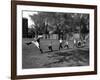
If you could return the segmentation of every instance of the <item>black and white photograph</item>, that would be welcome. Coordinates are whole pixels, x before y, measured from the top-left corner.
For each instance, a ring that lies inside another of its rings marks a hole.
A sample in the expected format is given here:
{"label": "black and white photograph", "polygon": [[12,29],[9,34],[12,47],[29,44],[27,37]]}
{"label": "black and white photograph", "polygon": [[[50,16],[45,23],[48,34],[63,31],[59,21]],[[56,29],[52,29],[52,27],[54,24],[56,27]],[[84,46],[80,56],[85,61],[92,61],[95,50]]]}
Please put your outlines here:
{"label": "black and white photograph", "polygon": [[88,66],[89,64],[89,54],[90,50],[89,45],[90,42],[89,37],[90,28],[89,21],[90,18],[88,17],[91,15],[84,13],[68,13],[56,12],[52,12],[34,11],[35,10],[31,11],[23,10],[22,13],[22,67],[23,69],[42,68],[62,67],[67,67],[84,66]]}
{"label": "black and white photograph", "polygon": [[65,4],[55,3],[32,2],[17,1],[18,2],[13,2],[12,6],[12,66],[12,77],[15,79],[37,78],[52,77],[66,76],[83,75],[96,74],[97,72],[97,40],[97,14],[97,7],[92,5]]}

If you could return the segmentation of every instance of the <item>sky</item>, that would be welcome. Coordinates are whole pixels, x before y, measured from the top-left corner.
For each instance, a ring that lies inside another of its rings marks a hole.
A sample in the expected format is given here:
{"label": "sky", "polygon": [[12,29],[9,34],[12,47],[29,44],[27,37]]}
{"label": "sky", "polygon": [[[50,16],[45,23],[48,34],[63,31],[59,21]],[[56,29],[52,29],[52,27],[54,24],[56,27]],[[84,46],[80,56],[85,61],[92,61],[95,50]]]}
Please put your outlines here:
{"label": "sky", "polygon": [[33,22],[29,16],[29,15],[33,15],[38,13],[37,12],[31,11],[23,11],[23,17],[28,19],[28,27],[31,28],[29,27],[33,24],[34,26],[34,20]]}

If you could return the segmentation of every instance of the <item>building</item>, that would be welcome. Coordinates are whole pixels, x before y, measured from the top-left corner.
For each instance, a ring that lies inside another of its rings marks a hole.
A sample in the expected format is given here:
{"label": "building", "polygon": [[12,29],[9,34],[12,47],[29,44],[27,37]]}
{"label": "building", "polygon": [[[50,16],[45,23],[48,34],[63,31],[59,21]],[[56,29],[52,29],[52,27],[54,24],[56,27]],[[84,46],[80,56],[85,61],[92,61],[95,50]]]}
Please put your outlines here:
{"label": "building", "polygon": [[26,18],[22,18],[22,36],[23,38],[27,38],[28,36],[28,19]]}

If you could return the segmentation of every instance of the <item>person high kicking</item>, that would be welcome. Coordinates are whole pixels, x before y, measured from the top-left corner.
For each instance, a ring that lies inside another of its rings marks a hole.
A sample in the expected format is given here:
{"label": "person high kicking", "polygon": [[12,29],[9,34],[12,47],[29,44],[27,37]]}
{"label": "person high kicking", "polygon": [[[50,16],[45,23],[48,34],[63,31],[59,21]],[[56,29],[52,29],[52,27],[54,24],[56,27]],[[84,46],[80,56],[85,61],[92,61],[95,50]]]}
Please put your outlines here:
{"label": "person high kicking", "polygon": [[40,38],[36,39],[34,39],[34,40],[26,43],[27,45],[34,44],[35,44],[36,47],[39,48],[41,53],[43,53],[42,49],[40,47]]}

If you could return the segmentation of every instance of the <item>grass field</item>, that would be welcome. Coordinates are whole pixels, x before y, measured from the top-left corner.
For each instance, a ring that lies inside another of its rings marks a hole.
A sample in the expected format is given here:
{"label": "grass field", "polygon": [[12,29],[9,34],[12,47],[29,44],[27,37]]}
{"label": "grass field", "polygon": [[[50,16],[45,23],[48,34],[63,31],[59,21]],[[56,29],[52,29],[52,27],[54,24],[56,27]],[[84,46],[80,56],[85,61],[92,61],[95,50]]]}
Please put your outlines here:
{"label": "grass field", "polygon": [[[77,66],[85,66],[89,65],[89,49],[88,47],[80,48],[75,48],[65,49],[61,49],[60,51],[58,50],[59,46],[59,41],[57,40],[52,40],[53,50],[55,51],[51,52],[49,51],[47,45],[48,47],[49,42],[51,42],[51,40],[41,40],[41,47],[44,51],[41,55],[41,53],[39,49],[33,44],[29,45],[29,46],[24,43],[34,40],[32,39],[26,39],[24,38],[22,42],[22,67],[23,69],[38,68],[44,68],[59,67],[63,67],[74,66],[72,67]],[[70,41],[70,48],[73,44],[74,43]]]}

